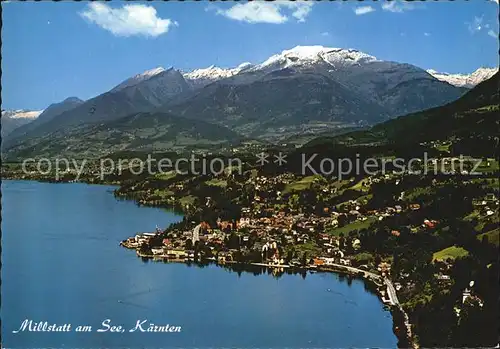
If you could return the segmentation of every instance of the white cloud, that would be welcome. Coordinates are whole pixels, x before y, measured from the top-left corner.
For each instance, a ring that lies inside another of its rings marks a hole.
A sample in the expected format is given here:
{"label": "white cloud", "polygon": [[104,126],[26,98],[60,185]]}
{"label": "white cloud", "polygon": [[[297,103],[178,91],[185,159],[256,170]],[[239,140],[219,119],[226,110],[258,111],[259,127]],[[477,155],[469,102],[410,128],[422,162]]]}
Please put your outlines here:
{"label": "white cloud", "polygon": [[292,10],[293,10],[292,15],[293,17],[297,19],[298,22],[305,22],[305,20],[309,14],[312,9],[313,3],[311,2],[290,2],[287,0],[287,2],[282,4],[284,5]]}
{"label": "white cloud", "polygon": [[387,1],[382,4],[382,10],[387,11],[395,13],[401,13],[407,11],[409,11],[415,9],[415,5],[413,3],[404,1],[391,1],[385,0]]}
{"label": "white cloud", "polygon": [[355,7],[354,11],[356,15],[362,15],[370,13],[375,11],[375,9],[371,6],[361,6],[356,8]]}
{"label": "white cloud", "polygon": [[492,2],[496,2],[494,3],[499,4],[499,0],[490,0]]}
{"label": "white cloud", "polygon": [[473,21],[471,22],[466,22],[469,32],[473,34],[482,30],[483,28],[483,18],[482,16],[480,17],[475,16]]}
{"label": "white cloud", "polygon": [[95,2],[91,2],[86,9],[79,14],[84,18],[117,36],[122,36],[126,37],[131,36],[138,35],[154,37],[167,33],[170,28],[178,23],[169,19],[158,18],[156,9],[154,7],[140,4],[135,4],[125,5],[120,8],[112,8],[103,3]]}
{"label": "white cloud", "polygon": [[466,22],[465,24],[467,25],[468,29],[471,34],[475,34],[479,32],[484,32],[488,35],[496,39],[498,39],[498,33],[493,29],[489,23],[484,23],[484,16],[479,17],[475,16],[473,21],[471,22]]}
{"label": "white cloud", "polygon": [[431,36],[431,34],[427,32],[426,33],[425,31],[424,36],[429,37],[427,36]]}
{"label": "white cloud", "polygon": [[[299,22],[304,22],[311,10],[313,5],[313,2],[297,1],[293,2],[285,1],[263,2],[265,1],[252,1],[242,4],[237,4],[226,10],[218,9],[216,13],[231,19],[251,23],[266,23],[279,24],[287,22],[290,14]],[[290,13],[287,16],[286,12]]]}
{"label": "white cloud", "polygon": [[325,36],[330,36],[330,33],[328,32],[323,32],[319,35],[323,36],[327,37]]}

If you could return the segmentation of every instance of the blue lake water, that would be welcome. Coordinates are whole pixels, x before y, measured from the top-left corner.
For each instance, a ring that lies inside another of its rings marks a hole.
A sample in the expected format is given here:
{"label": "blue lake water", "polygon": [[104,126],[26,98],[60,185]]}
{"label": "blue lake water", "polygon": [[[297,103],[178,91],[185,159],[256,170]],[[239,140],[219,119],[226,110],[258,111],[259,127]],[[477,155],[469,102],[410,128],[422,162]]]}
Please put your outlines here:
{"label": "blue lake water", "polygon": [[[235,347],[242,348],[271,347],[330,347],[370,347],[395,348],[397,340],[392,331],[392,318],[375,295],[365,290],[362,280],[354,280],[351,284],[334,274],[307,274],[305,279],[298,275],[283,275],[279,280],[270,276],[231,272],[215,266],[201,268],[182,264],[145,263],[132,251],[119,247],[119,241],[140,231],[154,231],[156,224],[164,228],[181,217],[159,209],[137,207],[133,202],[116,200],[111,193],[113,187],[78,184],[53,184],[23,181],[3,181],[2,186],[2,277],[1,294],[2,346],[8,348],[56,347],[101,348]],[[15,332],[25,319],[59,324],[90,325],[94,331],[89,333],[65,332]],[[129,333],[138,320],[147,320],[155,324],[181,326],[181,333]],[[96,333],[104,319],[111,319],[112,325],[124,325],[125,333]]]}

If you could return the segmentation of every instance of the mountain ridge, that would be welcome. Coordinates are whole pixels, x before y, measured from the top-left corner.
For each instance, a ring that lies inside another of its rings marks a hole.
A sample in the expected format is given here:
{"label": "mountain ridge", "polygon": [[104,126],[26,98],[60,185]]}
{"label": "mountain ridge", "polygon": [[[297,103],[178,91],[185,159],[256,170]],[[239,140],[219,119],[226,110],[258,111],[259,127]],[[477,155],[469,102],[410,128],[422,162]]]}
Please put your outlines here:
{"label": "mountain ridge", "polygon": [[366,53],[353,49],[318,46],[298,46],[274,55],[256,65],[244,63],[235,68],[225,69],[213,66],[185,73],[171,67],[167,69],[158,67],[136,75],[123,81],[110,90],[64,111],[46,122],[38,124],[16,138],[11,136],[6,143],[8,148],[28,138],[40,137],[62,129],[85,124],[106,122],[141,112],[167,112],[187,118],[211,122],[226,127],[233,127],[246,136],[252,134],[264,139],[275,140],[289,137],[296,133],[309,132],[311,127],[319,132],[338,127],[367,126],[397,116],[445,104],[461,96],[466,90],[436,79],[426,71],[410,64],[380,60]]}
{"label": "mountain ridge", "polygon": [[497,138],[500,128],[498,117],[500,98],[499,90],[500,86],[500,73],[498,72],[489,79],[482,82],[459,99],[442,106],[402,116],[376,125],[368,130],[352,132],[337,136],[314,140],[303,147],[316,147],[322,144],[326,145],[337,144],[359,145],[382,142],[399,145],[408,144],[417,144],[430,141],[454,139],[458,142],[463,141],[490,144],[491,148],[498,148]]}
{"label": "mountain ridge", "polygon": [[454,74],[439,72],[430,68],[427,72],[439,80],[447,82],[455,86],[460,87],[466,87],[471,88],[486,80],[490,79],[497,71],[498,73],[498,68],[481,67],[469,74]]}

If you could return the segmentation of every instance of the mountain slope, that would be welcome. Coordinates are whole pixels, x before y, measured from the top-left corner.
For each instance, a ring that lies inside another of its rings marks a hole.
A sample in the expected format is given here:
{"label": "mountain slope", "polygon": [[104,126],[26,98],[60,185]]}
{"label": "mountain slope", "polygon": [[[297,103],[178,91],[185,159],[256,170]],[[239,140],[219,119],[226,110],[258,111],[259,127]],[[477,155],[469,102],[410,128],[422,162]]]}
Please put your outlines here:
{"label": "mountain slope", "polygon": [[134,86],[155,76],[164,72],[166,70],[162,67],[158,67],[153,69],[152,69],[136,75],[126,80],[119,84],[110,91],[111,92],[116,92],[125,88],[129,87]]}
{"label": "mountain slope", "polygon": [[35,121],[43,111],[14,110],[2,110],[1,115],[1,134],[2,138],[5,137],[24,125],[27,125]]}
{"label": "mountain slope", "polygon": [[[386,109],[391,116],[417,111],[431,107],[438,106],[455,99],[462,95],[467,90],[457,88],[434,78],[422,69],[409,64],[379,60],[375,57],[360,51],[352,49],[331,48],[320,46],[298,46],[292,49],[273,56],[261,64],[252,67],[235,76],[231,80],[235,83],[245,83],[245,81],[255,81],[270,73],[286,69],[300,73],[324,75],[341,84],[362,98],[376,102]],[[411,93],[411,98],[404,97]],[[418,93],[422,88],[424,93]],[[439,91],[439,97],[434,96]]]}
{"label": "mountain slope", "polygon": [[493,77],[481,83],[471,90],[458,100],[443,106],[404,116],[379,124],[369,130],[350,133],[328,139],[316,140],[306,146],[316,146],[320,143],[327,144],[337,143],[358,144],[374,143],[405,144],[417,144],[423,142],[454,139],[458,140],[471,139],[480,139],[494,142],[500,131],[498,115],[500,99],[499,95],[500,73],[496,73]]}
{"label": "mountain slope", "polygon": [[70,97],[59,103],[52,104],[48,107],[32,122],[24,125],[20,127],[10,134],[8,138],[13,139],[24,135],[40,126],[42,124],[51,120],[58,115],[75,108],[85,102],[77,97]]}
{"label": "mountain slope", "polygon": [[127,80],[114,88],[109,92],[114,93],[123,93],[133,101],[135,100],[139,103],[146,101],[154,107],[160,106],[171,98],[184,92],[189,92],[191,88],[184,78],[181,72],[172,68],[165,70],[162,68],[157,68],[139,75]]}
{"label": "mountain slope", "polygon": [[441,105],[459,98],[466,90],[438,80],[423,70],[412,65],[383,61],[360,51],[349,49],[328,48],[320,46],[298,46],[271,57],[262,63],[254,66],[248,66],[238,72],[226,71],[228,77],[220,79],[179,100],[174,98],[161,109],[189,118],[205,120],[233,128],[238,131],[269,140],[278,139],[302,132],[312,125],[324,124],[323,131],[336,127],[374,124],[397,116]]}
{"label": "mountain slope", "polygon": [[499,94],[499,73],[496,73],[493,77],[481,83],[458,100],[444,106],[409,115],[392,120],[374,127],[373,132],[381,133],[389,140],[395,142],[418,142],[443,139],[453,137],[496,137],[499,133],[499,121],[498,116],[500,99]]}
{"label": "mountain slope", "polygon": [[212,84],[199,91],[194,96],[179,104],[171,106],[167,106],[167,110],[177,115],[191,119],[203,120],[223,125],[244,134],[256,137],[263,136],[266,130],[269,139],[273,134],[287,133],[302,130],[308,125],[320,122],[331,125],[361,125],[368,120],[372,122],[378,122],[387,117],[385,110],[375,103],[358,98],[342,85],[324,76],[316,74],[298,74],[292,70],[285,69],[280,71],[270,73],[257,81],[247,84],[226,84],[222,82]]}
{"label": "mountain slope", "polygon": [[240,73],[245,70],[247,70],[252,66],[251,63],[246,62],[241,64],[235,68],[224,69],[213,65],[207,68],[201,69],[196,69],[190,72],[184,73],[183,75],[187,82],[194,88],[200,88],[217,81],[228,78]]}
{"label": "mountain slope", "polygon": [[4,152],[4,156],[15,159],[33,155],[50,157],[57,156],[80,156],[97,157],[112,152],[127,150],[154,152],[160,151],[202,147],[210,148],[224,144],[238,143],[243,138],[229,129],[202,121],[189,120],[164,113],[136,113],[125,117],[103,123],[76,125],[66,129],[61,129],[49,134],[22,142]]}
{"label": "mountain slope", "polygon": [[179,71],[172,69],[167,70],[159,70],[154,73],[149,72],[138,78],[128,79],[110,91],[79,104],[75,107],[60,114],[48,121],[40,124],[35,128],[29,130],[18,138],[11,138],[5,143],[5,147],[11,147],[29,138],[37,138],[61,130],[88,123],[106,122],[139,112],[148,112],[177,94],[191,90]]}

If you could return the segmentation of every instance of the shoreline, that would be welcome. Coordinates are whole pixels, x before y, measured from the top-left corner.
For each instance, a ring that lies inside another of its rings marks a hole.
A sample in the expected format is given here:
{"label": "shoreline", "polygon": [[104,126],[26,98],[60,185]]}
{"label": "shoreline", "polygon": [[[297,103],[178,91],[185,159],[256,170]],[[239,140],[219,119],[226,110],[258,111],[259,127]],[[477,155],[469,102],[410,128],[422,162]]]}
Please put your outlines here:
{"label": "shoreline", "polygon": [[[340,265],[331,267],[314,267],[290,266],[255,263],[226,262],[220,264],[213,260],[208,261],[215,262],[217,266],[224,265],[249,265],[270,268],[289,268],[298,271],[306,271],[329,272],[362,279],[372,292],[374,292],[385,307],[390,311],[393,321],[393,332],[398,340],[398,348],[419,348],[413,336],[407,314],[401,306],[390,305],[385,302],[380,289],[385,283],[380,284],[371,278],[366,276],[367,271],[361,270],[354,271],[355,268]],[[70,184],[105,185],[114,186],[118,188],[122,187],[120,182],[108,182],[70,181],[60,180],[58,181],[48,180],[41,178],[37,179],[15,178],[2,178],[2,180],[9,180],[32,181],[43,183],[60,184]],[[173,259],[152,255],[143,254],[138,251],[136,247],[127,247],[121,241],[119,245],[129,249],[135,249],[138,257],[171,263],[187,263],[196,262],[192,259]],[[171,206],[161,205],[150,205],[147,203],[141,203],[137,200],[133,198],[125,196],[117,196],[113,190],[113,195],[116,200],[121,200],[134,201],[138,207],[163,208],[183,215],[185,212],[180,212]],[[401,331],[400,328],[406,328],[408,331]],[[363,275],[359,275],[360,271]]]}
{"label": "shoreline", "polygon": [[300,266],[280,265],[261,263],[244,263],[233,261],[228,261],[220,263],[214,258],[204,260],[200,262],[190,258],[168,258],[162,255],[145,254],[132,247],[126,247],[121,241],[119,245],[129,249],[136,250],[136,255],[141,258],[146,259],[150,259],[156,262],[170,263],[193,264],[203,263],[214,264],[218,267],[226,266],[252,266],[273,269],[288,269],[297,272],[308,272],[333,273],[358,279],[363,280],[367,289],[377,295],[383,305],[391,313],[393,326],[393,332],[398,341],[398,348],[409,348],[418,349],[419,347],[413,335],[408,315],[404,310],[399,303],[395,304],[388,304],[382,293],[381,287],[392,285],[392,283],[389,279],[379,280],[383,277],[377,275],[374,279],[375,274],[361,270],[356,271],[352,267],[349,269],[342,265],[326,267],[306,266]]}

